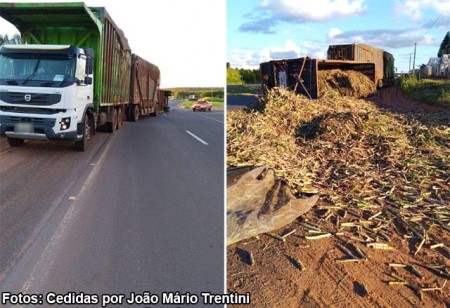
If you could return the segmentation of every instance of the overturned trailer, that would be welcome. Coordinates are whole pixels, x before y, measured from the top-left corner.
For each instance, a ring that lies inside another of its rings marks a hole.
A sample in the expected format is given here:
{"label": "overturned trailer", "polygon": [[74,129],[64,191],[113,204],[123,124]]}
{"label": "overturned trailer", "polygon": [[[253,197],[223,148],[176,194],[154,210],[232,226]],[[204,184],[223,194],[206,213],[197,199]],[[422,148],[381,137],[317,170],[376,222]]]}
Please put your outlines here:
{"label": "overturned trailer", "polygon": [[280,87],[287,88],[298,94],[302,94],[312,99],[317,98],[323,94],[318,82],[318,71],[325,70],[339,69],[344,71],[349,70],[357,71],[362,73],[375,83],[376,82],[375,67],[375,63],[353,61],[333,60],[326,60],[314,59],[307,57],[302,58],[283,60],[275,60],[259,64],[262,77],[262,85],[264,91],[274,87]]}
{"label": "overturned trailer", "polygon": [[395,73],[394,62],[394,58],[392,54],[379,48],[364,44],[345,44],[341,45],[330,45],[327,52],[327,60],[338,60],[362,62],[367,62],[374,63],[375,67],[375,84],[378,88],[382,88],[384,86],[389,86],[394,85],[394,77]]}

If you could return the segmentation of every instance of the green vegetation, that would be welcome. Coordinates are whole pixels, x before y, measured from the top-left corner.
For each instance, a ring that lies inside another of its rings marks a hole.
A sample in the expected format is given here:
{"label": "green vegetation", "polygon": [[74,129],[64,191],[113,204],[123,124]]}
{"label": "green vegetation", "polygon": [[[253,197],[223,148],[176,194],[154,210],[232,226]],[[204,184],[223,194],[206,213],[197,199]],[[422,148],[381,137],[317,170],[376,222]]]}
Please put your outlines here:
{"label": "green vegetation", "polygon": [[19,34],[17,34],[13,35],[10,39],[9,36],[7,34],[3,35],[0,34],[0,46],[4,45],[5,44],[21,44],[21,38]]}
{"label": "green vegetation", "polygon": [[441,43],[437,56],[440,57],[442,57],[442,54],[449,54],[450,52],[450,31],[448,32],[447,32],[442,42]]}
{"label": "green vegetation", "polygon": [[236,85],[232,85],[228,84],[227,87],[227,95],[249,95],[262,94],[262,91],[261,84],[254,84]]}
{"label": "green vegetation", "polygon": [[418,80],[415,76],[407,75],[399,79],[399,86],[403,93],[409,98],[413,100],[430,104],[437,105],[442,105],[450,107],[450,80],[426,79],[422,79]]}
{"label": "green vegetation", "polygon": [[241,76],[238,69],[230,68],[228,68],[227,71],[227,85],[231,84],[235,85],[242,84],[242,81]]}
{"label": "green vegetation", "polygon": [[258,70],[244,69],[231,68],[227,68],[227,83],[228,85],[232,85],[251,84],[260,83],[260,71]]}

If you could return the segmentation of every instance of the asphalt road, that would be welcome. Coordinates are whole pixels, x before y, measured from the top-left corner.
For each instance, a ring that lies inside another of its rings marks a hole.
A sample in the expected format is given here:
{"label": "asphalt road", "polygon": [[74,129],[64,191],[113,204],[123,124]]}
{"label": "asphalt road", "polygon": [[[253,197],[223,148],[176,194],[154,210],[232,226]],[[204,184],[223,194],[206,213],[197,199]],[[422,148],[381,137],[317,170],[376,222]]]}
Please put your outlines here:
{"label": "asphalt road", "polygon": [[245,107],[251,107],[258,103],[258,98],[254,95],[227,95],[227,108],[228,110],[237,109],[241,109]]}
{"label": "asphalt road", "polygon": [[131,292],[159,294],[163,292],[174,291],[197,293],[206,291],[222,295],[224,288],[224,111],[198,112],[180,110],[171,102],[172,111],[157,117],[142,118],[136,123],[128,122],[115,134],[97,133],[85,153],[73,152],[69,143],[29,141],[19,148],[8,148],[4,139],[0,140],[0,271],[0,291],[46,294],[51,291],[63,294],[70,292],[84,292],[88,294],[120,293],[128,296]]}

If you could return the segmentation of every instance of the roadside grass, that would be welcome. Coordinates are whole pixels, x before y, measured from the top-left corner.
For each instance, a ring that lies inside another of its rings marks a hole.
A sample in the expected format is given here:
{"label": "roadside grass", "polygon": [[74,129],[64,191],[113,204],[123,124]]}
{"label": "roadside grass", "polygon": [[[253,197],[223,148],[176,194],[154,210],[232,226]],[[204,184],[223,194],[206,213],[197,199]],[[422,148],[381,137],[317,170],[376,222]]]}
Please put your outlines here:
{"label": "roadside grass", "polygon": [[[215,97],[204,97],[198,100],[205,100],[209,101],[212,105],[212,109],[223,109],[224,107],[224,102],[223,98]],[[183,109],[190,109],[192,106],[197,100],[193,101],[186,99],[182,101],[182,103],[178,105],[178,108]]]}
{"label": "roadside grass", "polygon": [[244,85],[227,85],[227,95],[249,95],[262,94],[262,89],[260,84],[246,84]]}
{"label": "roadside grass", "polygon": [[450,80],[434,79],[424,79],[418,80],[413,76],[406,76],[399,79],[399,86],[402,92],[409,98],[413,100],[434,105],[442,105],[450,108]]}

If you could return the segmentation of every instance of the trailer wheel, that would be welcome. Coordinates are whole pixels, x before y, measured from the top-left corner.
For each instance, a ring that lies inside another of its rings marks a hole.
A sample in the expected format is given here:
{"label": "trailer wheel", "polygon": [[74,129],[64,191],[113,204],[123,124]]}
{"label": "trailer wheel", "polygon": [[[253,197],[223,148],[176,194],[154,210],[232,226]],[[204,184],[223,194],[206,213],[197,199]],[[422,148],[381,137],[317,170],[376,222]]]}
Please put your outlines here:
{"label": "trailer wheel", "polygon": [[106,125],[107,132],[112,133],[114,133],[116,131],[117,125],[118,116],[117,115],[117,111],[118,110],[114,109],[113,114],[112,122],[107,122]]}
{"label": "trailer wheel", "polygon": [[93,119],[92,115],[88,114],[86,114],[83,131],[83,136],[82,140],[75,141],[74,148],[77,151],[85,151],[87,147],[87,144],[90,139],[92,134],[93,124]]}
{"label": "trailer wheel", "polygon": [[138,105],[132,105],[130,109],[130,121],[135,122],[137,122],[139,119],[139,109]]}
{"label": "trailer wheel", "polygon": [[383,87],[383,80],[381,79],[379,79],[377,87],[380,89]]}
{"label": "trailer wheel", "polygon": [[15,138],[7,137],[8,143],[9,145],[14,147],[15,146],[19,146],[23,144],[24,143],[24,139]]}
{"label": "trailer wheel", "polygon": [[123,121],[122,108],[118,108],[117,113],[117,129],[118,131],[121,127],[123,123]]}
{"label": "trailer wheel", "polygon": [[158,105],[156,105],[154,111],[155,112],[150,113],[151,118],[152,117],[156,117],[158,115],[159,109]]}

